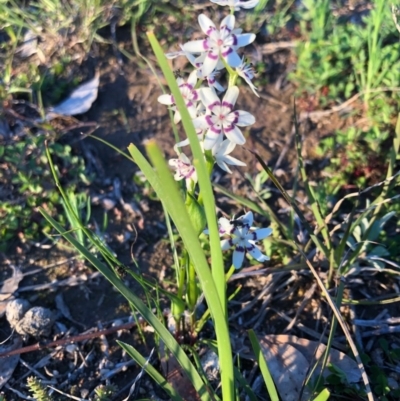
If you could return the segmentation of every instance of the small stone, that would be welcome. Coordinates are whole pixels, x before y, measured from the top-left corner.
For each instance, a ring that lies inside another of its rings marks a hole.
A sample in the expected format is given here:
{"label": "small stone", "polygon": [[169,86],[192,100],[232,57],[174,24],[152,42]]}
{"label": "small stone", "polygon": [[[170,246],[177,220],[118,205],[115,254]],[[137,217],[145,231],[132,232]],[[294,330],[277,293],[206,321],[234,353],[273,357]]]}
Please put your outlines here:
{"label": "small stone", "polygon": [[78,351],[78,346],[75,344],[70,344],[65,347],[66,352],[70,353],[71,354]]}
{"label": "small stone", "polygon": [[15,299],[9,302],[8,303],[6,309],[6,318],[12,328],[15,328],[20,320],[21,320],[30,307],[30,303],[26,300],[22,299]]}
{"label": "small stone", "polygon": [[50,310],[43,307],[34,307],[28,310],[20,322],[16,325],[15,329],[19,334],[24,335],[30,335],[34,337],[45,336],[49,335],[55,320],[54,314]]}

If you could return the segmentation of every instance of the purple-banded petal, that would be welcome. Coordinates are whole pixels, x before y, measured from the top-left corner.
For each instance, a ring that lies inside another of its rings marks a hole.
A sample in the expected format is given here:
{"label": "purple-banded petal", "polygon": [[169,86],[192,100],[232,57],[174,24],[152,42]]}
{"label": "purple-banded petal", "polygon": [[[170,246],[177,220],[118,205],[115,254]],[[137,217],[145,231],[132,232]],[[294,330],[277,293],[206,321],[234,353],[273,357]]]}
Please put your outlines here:
{"label": "purple-banded petal", "polygon": [[212,149],[216,142],[218,141],[219,135],[222,135],[222,133],[217,133],[209,129],[206,134],[204,140],[204,148],[205,150],[209,150]]}
{"label": "purple-banded petal", "polygon": [[246,141],[241,131],[238,127],[234,126],[229,127],[231,128],[224,128],[224,132],[227,138],[232,142],[238,145],[243,145]]}
{"label": "purple-banded petal", "polygon": [[227,103],[233,107],[235,104],[239,94],[239,88],[236,86],[231,86],[233,87],[229,87],[226,92],[223,99],[223,104],[225,104]]}
{"label": "purple-banded petal", "polygon": [[160,95],[157,100],[158,100],[159,103],[166,105],[170,105],[174,104],[174,99],[172,95],[166,94],[162,94],[164,95]]}
{"label": "purple-banded petal", "polygon": [[254,41],[256,37],[256,35],[252,33],[244,33],[246,34],[241,34],[236,36],[237,40],[237,45],[235,46],[240,47],[246,46],[248,45]]}
{"label": "purple-banded petal", "polygon": [[251,231],[246,235],[246,239],[253,241],[256,241],[261,240],[266,238],[272,234],[272,229],[270,228],[262,228],[260,229],[256,229],[255,231]]}
{"label": "purple-banded petal", "polygon": [[221,29],[227,28],[230,32],[234,29],[235,22],[235,18],[234,15],[230,14],[227,16],[221,21],[220,28]]}
{"label": "purple-banded petal", "polygon": [[199,91],[200,98],[202,102],[207,109],[211,106],[215,105],[220,104],[220,99],[212,88],[200,88]]}
{"label": "purple-banded petal", "polygon": [[216,27],[212,20],[208,18],[205,14],[200,14],[198,18],[198,20],[200,27],[204,33],[208,36],[210,35],[212,31],[216,30]]}
{"label": "purple-banded petal", "polygon": [[224,128],[230,128],[231,125],[236,125],[237,121],[238,121],[239,115],[237,111],[232,111],[234,112],[229,112],[226,114],[225,115],[224,123],[223,124]]}
{"label": "purple-banded petal", "polygon": [[222,56],[229,65],[230,66],[234,68],[238,67],[241,63],[241,59],[237,53],[233,48],[234,47],[230,47],[229,50],[222,52]]}
{"label": "purple-banded petal", "polygon": [[214,49],[208,52],[202,66],[202,72],[204,76],[207,76],[213,72],[216,67],[218,63],[219,57],[218,53],[214,51]]}
{"label": "purple-banded petal", "polygon": [[237,122],[236,125],[241,126],[247,126],[251,125],[255,123],[255,117],[251,114],[248,112],[241,110],[239,110],[235,112],[238,113],[239,117]]}
{"label": "purple-banded petal", "polygon": [[207,50],[208,48],[207,43],[207,39],[203,40],[198,40],[190,41],[184,44],[183,45],[182,47],[185,52],[196,53],[201,53]]}
{"label": "purple-banded petal", "polygon": [[270,258],[262,253],[257,246],[253,244],[248,244],[251,246],[247,248],[247,252],[255,259],[260,262],[262,262],[270,260]]}
{"label": "purple-banded petal", "polygon": [[207,79],[209,86],[214,88],[220,92],[226,91],[225,90],[225,89],[219,82],[214,79],[216,78],[211,78],[213,79]]}
{"label": "purple-banded petal", "polygon": [[243,263],[246,250],[243,247],[237,246],[234,251],[233,254],[233,258],[232,263],[236,269],[240,269],[241,268]]}

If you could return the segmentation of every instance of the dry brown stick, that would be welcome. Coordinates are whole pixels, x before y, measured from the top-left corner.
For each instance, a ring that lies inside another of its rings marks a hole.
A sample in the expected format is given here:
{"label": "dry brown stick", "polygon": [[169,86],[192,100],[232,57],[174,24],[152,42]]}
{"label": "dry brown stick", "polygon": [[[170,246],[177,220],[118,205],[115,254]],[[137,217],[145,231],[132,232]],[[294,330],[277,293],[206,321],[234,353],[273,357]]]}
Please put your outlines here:
{"label": "dry brown stick", "polygon": [[282,42],[278,42],[265,44],[261,46],[261,50],[262,54],[271,54],[282,50],[291,49],[295,48],[298,42],[296,41],[280,41]]}
{"label": "dry brown stick", "polygon": [[35,344],[17,349],[6,352],[0,353],[0,358],[41,350],[46,348],[50,348],[62,345],[65,345],[86,340],[99,337],[103,335],[108,335],[116,332],[120,330],[130,329],[136,326],[137,322],[131,322],[122,325],[98,331],[65,338],[59,340],[42,343],[43,342],[39,342]]}
{"label": "dry brown stick", "polygon": [[381,88],[378,88],[367,91],[362,91],[358,93],[349,99],[342,103],[327,110],[318,110],[310,112],[301,112],[300,115],[299,121],[303,121],[305,119],[309,118],[311,119],[324,117],[334,113],[339,112],[347,108],[352,103],[356,101],[359,97],[363,96],[366,92],[373,93],[386,92],[391,91],[396,92],[400,91],[399,87],[385,87]]}

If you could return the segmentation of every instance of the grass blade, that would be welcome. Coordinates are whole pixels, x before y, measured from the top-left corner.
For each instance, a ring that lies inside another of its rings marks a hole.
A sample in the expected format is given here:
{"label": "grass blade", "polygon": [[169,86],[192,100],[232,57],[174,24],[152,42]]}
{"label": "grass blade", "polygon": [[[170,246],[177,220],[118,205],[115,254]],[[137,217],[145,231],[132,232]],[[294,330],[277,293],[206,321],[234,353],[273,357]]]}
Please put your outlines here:
{"label": "grass blade", "polygon": [[268,368],[267,363],[262,352],[261,348],[255,333],[253,330],[249,330],[248,333],[257,362],[259,366],[265,382],[271,401],[279,401],[279,397],[274,383],[270,372]]}

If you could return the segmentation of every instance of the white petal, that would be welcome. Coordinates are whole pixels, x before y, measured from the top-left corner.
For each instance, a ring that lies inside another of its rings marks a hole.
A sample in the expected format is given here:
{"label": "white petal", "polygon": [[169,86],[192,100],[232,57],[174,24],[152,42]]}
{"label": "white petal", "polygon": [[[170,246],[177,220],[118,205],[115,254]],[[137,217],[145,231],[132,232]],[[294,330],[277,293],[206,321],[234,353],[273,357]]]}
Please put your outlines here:
{"label": "white petal", "polygon": [[248,9],[256,7],[259,2],[259,0],[250,0],[245,2],[243,1],[238,1],[237,6],[242,7],[240,8]]}
{"label": "white petal", "polygon": [[225,6],[230,5],[230,4],[229,0],[209,0],[212,2],[216,4],[221,6]]}
{"label": "white petal", "polygon": [[251,33],[247,33],[243,34],[237,35],[237,43],[236,48],[245,46],[251,43],[255,40],[256,36],[255,34]]}
{"label": "white petal", "polygon": [[247,126],[251,125],[255,123],[255,117],[251,114],[247,112],[242,110],[238,110],[237,112],[239,115],[238,121],[236,124],[236,125],[241,126]]}
{"label": "white petal", "polygon": [[221,27],[225,25],[231,32],[234,28],[235,23],[235,19],[234,15],[230,14],[224,18],[221,22],[220,27]]}
{"label": "white petal", "polygon": [[212,88],[200,88],[199,91],[200,98],[203,104],[208,108],[208,106],[214,103],[220,103],[220,99]]}
{"label": "white petal", "polygon": [[179,142],[174,145],[174,151],[179,154],[178,149],[178,148],[183,147],[189,145],[189,139],[187,138],[188,139]]}
{"label": "white petal", "polygon": [[157,100],[162,104],[166,105],[170,105],[174,104],[172,100],[172,96],[168,94],[162,94],[164,95],[160,95]]}
{"label": "white petal", "polygon": [[193,40],[195,41],[190,41],[184,44],[183,45],[182,47],[185,52],[194,53],[201,53],[205,51],[204,44],[204,40]]}
{"label": "white petal", "polygon": [[196,129],[204,129],[208,128],[208,125],[206,120],[206,116],[200,116],[198,117],[193,119],[192,121]]}
{"label": "white petal", "polygon": [[223,161],[225,160],[217,159],[216,158],[216,162],[219,167],[223,170],[231,174],[232,174],[232,172],[229,168],[228,165]]}
{"label": "white petal", "polygon": [[246,163],[243,162],[229,155],[225,155],[222,160],[226,163],[231,165],[242,166],[246,166]]}
{"label": "white petal", "polygon": [[221,248],[224,252],[225,251],[231,248],[231,245],[228,239],[223,239],[225,240],[221,240],[220,245],[221,243]]}
{"label": "white petal", "polygon": [[[216,144],[216,145],[212,150],[212,152],[213,156],[220,157],[224,156],[224,155],[229,153],[233,150],[236,145],[228,140],[224,140],[224,141],[221,140],[220,142]],[[228,150],[229,148],[229,152]]]}
{"label": "white petal", "polygon": [[210,150],[215,144],[221,134],[215,134],[213,131],[209,130],[208,130],[204,139],[204,149],[206,150]]}
{"label": "white petal", "polygon": [[173,59],[179,56],[181,56],[185,54],[183,51],[177,51],[175,52],[165,53],[166,58],[169,59]]}
{"label": "white petal", "polygon": [[224,132],[226,136],[230,141],[236,143],[234,144],[243,145],[246,141],[241,131],[238,127],[234,126],[232,130],[228,131],[224,130]]}
{"label": "white petal", "polygon": [[240,269],[242,266],[244,258],[245,252],[237,251],[236,248],[233,254],[233,264],[236,269]]}
{"label": "white petal", "polygon": [[232,226],[230,222],[231,221],[226,218],[222,217],[218,220],[219,226],[219,230],[221,234],[222,235],[226,233],[228,233],[229,234],[232,228]]}
{"label": "white petal", "polygon": [[201,28],[203,32],[207,35],[210,33],[208,32],[210,28],[216,29],[216,27],[212,20],[208,18],[205,14],[200,14],[198,18],[198,21]]}
{"label": "white petal", "polygon": [[194,88],[196,86],[197,80],[197,70],[195,70],[191,72],[187,80],[187,83],[191,85]]}
{"label": "white petal", "polygon": [[253,223],[254,220],[252,211],[247,211],[243,216],[241,216],[243,221],[244,220],[249,227],[251,227]]}
{"label": "white petal", "polygon": [[178,124],[181,120],[181,115],[178,110],[177,110],[174,115],[174,119],[173,120],[175,124]]}
{"label": "white petal", "polygon": [[223,102],[227,102],[233,105],[235,105],[237,99],[239,94],[239,89],[237,86],[233,86],[229,88],[228,88],[225,95],[223,99]]}
{"label": "white petal", "polygon": [[214,80],[214,84],[212,86],[217,90],[221,92],[225,91],[225,89],[219,82],[215,81]]}
{"label": "white petal", "polygon": [[270,228],[263,228],[252,231],[254,232],[252,233],[256,235],[256,241],[261,240],[271,235],[273,230]]}
{"label": "white petal", "polygon": [[205,77],[212,73],[213,71],[216,67],[218,63],[219,57],[215,58],[215,54],[213,52],[209,52],[203,63],[202,68],[202,72]]}
{"label": "white petal", "polygon": [[224,58],[227,63],[232,67],[238,67],[241,63],[241,59],[235,50],[233,50],[225,57]]}

